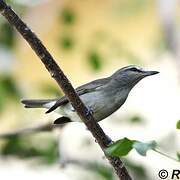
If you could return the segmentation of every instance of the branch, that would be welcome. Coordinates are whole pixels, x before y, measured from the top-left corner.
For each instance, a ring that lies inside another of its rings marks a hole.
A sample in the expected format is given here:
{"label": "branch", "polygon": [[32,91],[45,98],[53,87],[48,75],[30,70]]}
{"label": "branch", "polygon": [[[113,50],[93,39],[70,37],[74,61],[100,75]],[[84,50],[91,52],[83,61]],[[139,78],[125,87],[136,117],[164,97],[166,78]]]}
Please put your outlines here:
{"label": "branch", "polygon": [[[0,12],[9,22],[12,26],[14,26],[29,44],[34,51],[41,60],[41,61],[45,66],[51,75],[56,81],[63,91],[68,98],[74,108],[81,119],[83,121],[98,143],[103,151],[109,145],[110,141],[102,129],[99,125],[94,119],[92,115],[88,109],[83,103],[80,99],[75,90],[72,86],[70,82],[67,78],[54,59],[45,47],[40,40],[18,16],[11,8],[12,7],[8,6],[4,0],[0,0]],[[113,167],[116,173],[120,180],[131,180],[131,178],[123,164],[120,158],[105,155]]]}
{"label": "branch", "polygon": [[[13,131],[8,132],[0,134],[0,138],[10,138],[17,135],[23,135],[32,133],[37,132],[50,131],[54,129],[55,128],[57,127],[55,126],[51,123],[48,122],[48,123],[41,124],[30,127],[25,128],[17,129]],[[59,127],[61,126],[56,126]]]}

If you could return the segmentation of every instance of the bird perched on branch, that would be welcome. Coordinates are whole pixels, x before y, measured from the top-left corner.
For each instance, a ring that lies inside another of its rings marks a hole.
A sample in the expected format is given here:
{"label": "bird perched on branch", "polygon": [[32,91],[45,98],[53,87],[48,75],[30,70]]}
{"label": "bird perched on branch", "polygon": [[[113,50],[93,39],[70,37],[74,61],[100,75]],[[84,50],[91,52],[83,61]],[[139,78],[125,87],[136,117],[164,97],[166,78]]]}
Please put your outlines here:
{"label": "bird perched on branch", "polygon": [[[100,121],[104,119],[109,116],[117,110],[123,105],[127,98],[129,93],[134,86],[142,79],[148,76],[154,75],[160,72],[155,71],[146,71],[139,67],[131,65],[131,66],[124,67],[118,70],[113,74],[109,77],[96,80],[88,83],[77,88],[76,91],[80,98],[83,102],[89,109],[92,113],[95,120]],[[61,124],[69,122],[77,121],[81,121],[81,120],[74,109],[66,96],[64,96],[58,99],[36,100],[24,100],[20,101],[25,105],[26,108],[45,108],[49,110],[45,113],[55,112],[63,116],[54,121],[55,124]]]}

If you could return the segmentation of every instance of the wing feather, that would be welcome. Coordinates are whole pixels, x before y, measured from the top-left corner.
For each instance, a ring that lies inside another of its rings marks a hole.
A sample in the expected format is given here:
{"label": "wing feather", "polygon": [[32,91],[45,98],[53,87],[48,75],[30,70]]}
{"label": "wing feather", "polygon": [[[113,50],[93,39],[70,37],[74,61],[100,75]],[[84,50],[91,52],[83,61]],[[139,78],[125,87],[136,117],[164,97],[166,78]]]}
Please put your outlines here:
{"label": "wing feather", "polygon": [[[98,89],[101,88],[109,82],[110,78],[104,78],[102,79],[95,80],[93,81],[88,83],[81,86],[77,88],[76,87],[76,91],[78,95],[79,96],[80,96],[84,94],[89,93],[93,91],[98,88]],[[63,96],[63,97],[57,100],[57,102],[45,113],[49,113],[53,111],[58,107],[62,105],[64,105],[68,103],[69,101],[67,97],[65,96]]]}

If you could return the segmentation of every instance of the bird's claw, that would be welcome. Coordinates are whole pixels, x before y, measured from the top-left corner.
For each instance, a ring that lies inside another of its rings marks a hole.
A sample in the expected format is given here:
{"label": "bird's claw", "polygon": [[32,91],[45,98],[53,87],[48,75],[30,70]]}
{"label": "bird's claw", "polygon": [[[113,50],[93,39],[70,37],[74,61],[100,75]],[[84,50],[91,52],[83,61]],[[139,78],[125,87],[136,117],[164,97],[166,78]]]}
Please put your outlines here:
{"label": "bird's claw", "polygon": [[93,110],[92,107],[91,107],[86,108],[88,109],[86,113],[86,115],[93,114]]}
{"label": "bird's claw", "polygon": [[106,137],[108,142],[108,146],[112,144],[113,144],[113,142],[109,136],[107,134]]}

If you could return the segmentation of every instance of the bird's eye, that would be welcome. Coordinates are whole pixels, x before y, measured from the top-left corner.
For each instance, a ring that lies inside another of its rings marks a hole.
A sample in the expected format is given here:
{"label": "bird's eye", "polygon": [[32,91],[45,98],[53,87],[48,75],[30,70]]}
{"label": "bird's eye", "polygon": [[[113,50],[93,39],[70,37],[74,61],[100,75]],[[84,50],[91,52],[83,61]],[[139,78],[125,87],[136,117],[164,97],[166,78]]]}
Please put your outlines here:
{"label": "bird's eye", "polygon": [[142,71],[138,69],[134,67],[130,69],[131,71],[136,72],[140,72]]}

